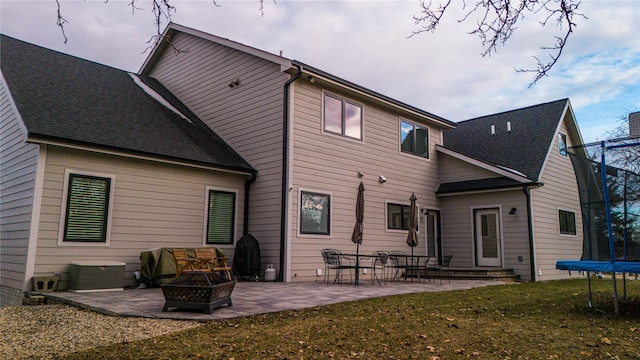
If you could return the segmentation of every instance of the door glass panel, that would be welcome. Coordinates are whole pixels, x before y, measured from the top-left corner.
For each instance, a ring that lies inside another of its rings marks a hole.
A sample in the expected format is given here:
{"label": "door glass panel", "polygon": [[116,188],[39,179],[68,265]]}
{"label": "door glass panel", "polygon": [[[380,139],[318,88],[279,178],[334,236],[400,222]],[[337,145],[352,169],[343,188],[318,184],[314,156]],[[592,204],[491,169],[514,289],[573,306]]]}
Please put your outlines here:
{"label": "door glass panel", "polygon": [[495,214],[481,214],[482,236],[482,254],[484,258],[498,258],[498,252],[497,219]]}
{"label": "door glass panel", "polygon": [[437,230],[435,225],[436,223],[436,217],[430,213],[426,218],[427,220],[427,256],[435,256],[436,246],[436,242]]}

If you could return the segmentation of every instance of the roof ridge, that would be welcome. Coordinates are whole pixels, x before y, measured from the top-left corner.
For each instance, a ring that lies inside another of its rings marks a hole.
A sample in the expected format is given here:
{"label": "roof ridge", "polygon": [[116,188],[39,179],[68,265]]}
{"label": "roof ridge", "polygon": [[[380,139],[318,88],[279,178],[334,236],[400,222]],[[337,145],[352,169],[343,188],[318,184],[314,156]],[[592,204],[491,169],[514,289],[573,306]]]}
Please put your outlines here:
{"label": "roof ridge", "polygon": [[533,108],[545,106],[556,103],[565,101],[569,101],[569,98],[564,98],[560,99],[537,104],[526,106],[520,108],[509,110],[502,111],[473,118],[457,122],[457,124],[460,124],[469,122],[490,117],[494,117],[500,115],[521,111]]}

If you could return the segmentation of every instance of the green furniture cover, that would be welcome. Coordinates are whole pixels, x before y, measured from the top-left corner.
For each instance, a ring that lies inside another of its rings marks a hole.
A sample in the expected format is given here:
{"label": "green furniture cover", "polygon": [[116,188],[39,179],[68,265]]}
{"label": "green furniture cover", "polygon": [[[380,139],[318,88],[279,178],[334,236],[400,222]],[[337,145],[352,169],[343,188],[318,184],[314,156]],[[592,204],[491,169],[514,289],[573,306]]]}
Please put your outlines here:
{"label": "green furniture cover", "polygon": [[[153,249],[142,251],[140,255],[141,267],[141,281],[148,287],[156,287],[174,280],[176,275],[176,269],[171,248],[162,247]],[[195,248],[186,248],[188,256],[195,259]],[[215,247],[217,257],[226,257],[223,251]]]}

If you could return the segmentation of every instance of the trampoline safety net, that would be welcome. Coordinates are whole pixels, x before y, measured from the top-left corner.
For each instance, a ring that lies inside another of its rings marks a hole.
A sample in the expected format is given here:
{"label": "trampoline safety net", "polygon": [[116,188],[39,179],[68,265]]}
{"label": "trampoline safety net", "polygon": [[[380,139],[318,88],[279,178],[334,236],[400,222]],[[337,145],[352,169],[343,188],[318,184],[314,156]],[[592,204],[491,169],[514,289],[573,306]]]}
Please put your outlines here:
{"label": "trampoline safety net", "polygon": [[[569,154],[576,174],[580,198],[583,223],[584,238],[582,260],[610,261],[613,253],[616,261],[640,261],[640,176],[637,172],[639,167],[637,163],[638,159],[628,160],[640,153],[640,146],[603,147],[602,144],[593,144],[582,148],[570,149]],[[614,248],[612,253],[610,247],[608,223],[611,224],[612,243]],[[609,201],[609,217],[607,214],[605,202],[607,196]],[[603,160],[605,164],[603,177]],[[602,156],[603,151],[607,152]]]}

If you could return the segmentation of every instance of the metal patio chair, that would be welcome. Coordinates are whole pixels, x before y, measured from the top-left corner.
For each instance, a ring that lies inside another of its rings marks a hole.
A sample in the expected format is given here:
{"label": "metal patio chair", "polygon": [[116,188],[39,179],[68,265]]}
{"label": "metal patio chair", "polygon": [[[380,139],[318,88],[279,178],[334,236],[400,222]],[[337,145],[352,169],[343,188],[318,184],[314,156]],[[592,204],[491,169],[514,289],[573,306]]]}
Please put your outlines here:
{"label": "metal patio chair", "polygon": [[441,286],[442,284],[442,276],[446,271],[446,276],[450,285],[451,281],[450,272],[449,268],[452,257],[452,255],[447,255],[442,258],[442,260],[440,264],[437,263],[431,266],[426,267],[426,271],[432,271],[436,276],[436,273],[440,281]]}
{"label": "metal patio chair", "polygon": [[351,274],[350,270],[355,268],[355,264],[354,266],[353,261],[350,257],[343,256],[341,252],[335,249],[324,249],[321,251],[325,266],[324,280],[325,284],[329,284],[330,272],[332,268],[335,272],[335,277],[333,282],[336,283],[342,284],[343,271],[349,271],[350,277],[351,280]]}

